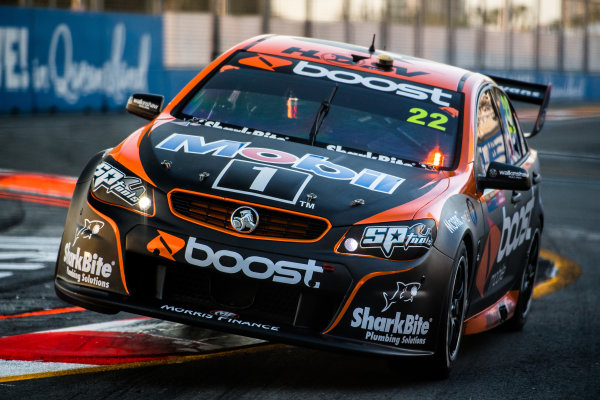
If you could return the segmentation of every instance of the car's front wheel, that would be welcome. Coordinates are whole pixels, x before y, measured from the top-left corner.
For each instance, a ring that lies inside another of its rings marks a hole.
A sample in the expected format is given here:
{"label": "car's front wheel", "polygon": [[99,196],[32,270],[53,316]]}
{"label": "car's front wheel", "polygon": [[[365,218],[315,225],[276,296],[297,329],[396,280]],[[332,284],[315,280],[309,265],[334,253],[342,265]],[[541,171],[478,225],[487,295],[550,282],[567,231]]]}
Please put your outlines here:
{"label": "car's front wheel", "polygon": [[466,312],[467,306],[468,258],[465,244],[461,243],[456,255],[452,271],[449,282],[449,289],[442,316],[443,325],[442,330],[438,337],[437,350],[433,360],[434,371],[437,376],[443,378],[447,377],[453,363],[457,357],[463,332],[464,318]]}

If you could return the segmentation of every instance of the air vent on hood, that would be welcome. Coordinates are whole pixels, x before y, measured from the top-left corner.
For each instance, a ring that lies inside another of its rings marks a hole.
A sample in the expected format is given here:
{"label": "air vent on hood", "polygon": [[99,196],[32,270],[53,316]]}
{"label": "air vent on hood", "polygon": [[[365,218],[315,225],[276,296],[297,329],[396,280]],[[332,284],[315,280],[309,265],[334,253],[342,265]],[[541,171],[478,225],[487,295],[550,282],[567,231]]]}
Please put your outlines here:
{"label": "air vent on hood", "polygon": [[[174,190],[168,196],[171,209],[176,216],[201,225],[238,236],[244,236],[269,240],[313,242],[319,240],[331,227],[330,222],[323,218],[291,211],[282,210],[270,207],[232,200],[219,197],[179,190]],[[259,222],[255,230],[250,233],[240,233],[234,229],[231,223],[231,214],[242,205],[252,207],[259,214]]]}

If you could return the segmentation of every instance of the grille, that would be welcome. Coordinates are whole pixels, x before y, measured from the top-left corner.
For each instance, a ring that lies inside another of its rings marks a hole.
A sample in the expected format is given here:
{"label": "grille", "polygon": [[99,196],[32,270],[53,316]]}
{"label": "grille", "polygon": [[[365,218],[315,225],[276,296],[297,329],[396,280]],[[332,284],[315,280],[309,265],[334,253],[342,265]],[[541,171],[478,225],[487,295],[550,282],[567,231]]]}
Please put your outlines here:
{"label": "grille", "polygon": [[[330,225],[326,220],[316,217],[276,210],[258,205],[251,205],[259,213],[259,223],[256,229],[247,236],[287,240],[316,241],[326,233]],[[176,191],[171,194],[169,199],[172,209],[177,216],[205,226],[211,227],[226,232],[237,233],[230,224],[231,214],[238,208],[247,204],[234,201],[183,192]]]}
{"label": "grille", "polygon": [[[321,331],[325,329],[331,321],[344,298],[342,293],[323,293],[319,290],[303,290],[298,286],[246,279],[242,279],[178,263],[166,263],[161,267],[156,264],[156,259],[127,252],[125,273],[131,295],[145,304],[168,304],[206,312],[223,308],[244,314],[248,318],[263,322]],[[159,273],[160,268],[165,268],[163,273]]]}

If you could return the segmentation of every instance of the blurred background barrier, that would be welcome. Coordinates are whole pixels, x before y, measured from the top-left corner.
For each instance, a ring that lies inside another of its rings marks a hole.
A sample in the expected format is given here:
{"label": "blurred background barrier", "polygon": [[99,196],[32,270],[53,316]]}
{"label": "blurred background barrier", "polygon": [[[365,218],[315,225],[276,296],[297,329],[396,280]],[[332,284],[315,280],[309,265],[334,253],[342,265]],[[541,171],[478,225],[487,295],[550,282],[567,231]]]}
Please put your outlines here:
{"label": "blurred background barrier", "polygon": [[150,92],[164,94],[169,100],[196,74],[222,51],[247,38],[267,32],[342,41],[369,46],[373,33],[377,34],[376,48],[453,64],[473,70],[542,83],[553,82],[553,99],[600,100],[600,0],[251,0],[2,0],[0,8],[0,113],[121,109],[131,92]]}
{"label": "blurred background barrier", "polygon": [[21,112],[59,110],[109,109],[122,107],[131,92],[158,90],[164,89],[162,61],[162,18],[158,16],[146,16],[130,14],[88,13],[47,9],[29,9],[0,7],[0,109],[5,112]]}

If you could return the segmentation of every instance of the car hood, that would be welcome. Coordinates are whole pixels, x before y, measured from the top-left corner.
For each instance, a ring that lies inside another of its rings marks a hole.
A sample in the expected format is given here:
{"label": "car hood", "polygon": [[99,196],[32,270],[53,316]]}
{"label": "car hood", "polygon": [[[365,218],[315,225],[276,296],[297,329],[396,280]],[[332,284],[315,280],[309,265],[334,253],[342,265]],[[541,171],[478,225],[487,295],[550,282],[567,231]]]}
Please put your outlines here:
{"label": "car hood", "polygon": [[140,157],[143,168],[157,187],[166,193],[176,189],[208,194],[323,217],[329,220],[333,226],[348,226],[385,211],[426,196],[439,195],[441,186],[447,188],[447,178],[440,171],[404,164],[368,153],[359,155],[349,154],[336,145],[323,148],[290,141],[283,137],[245,129],[237,131],[205,126],[177,121],[162,124],[143,136],[139,143]]}

